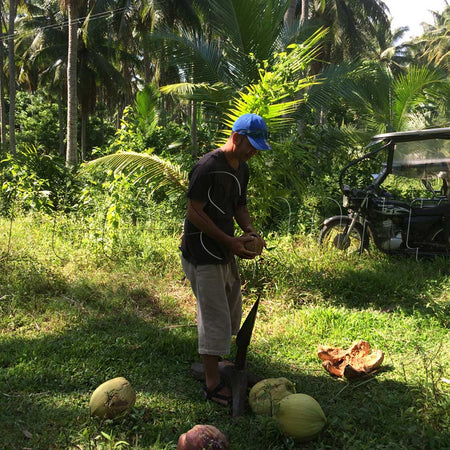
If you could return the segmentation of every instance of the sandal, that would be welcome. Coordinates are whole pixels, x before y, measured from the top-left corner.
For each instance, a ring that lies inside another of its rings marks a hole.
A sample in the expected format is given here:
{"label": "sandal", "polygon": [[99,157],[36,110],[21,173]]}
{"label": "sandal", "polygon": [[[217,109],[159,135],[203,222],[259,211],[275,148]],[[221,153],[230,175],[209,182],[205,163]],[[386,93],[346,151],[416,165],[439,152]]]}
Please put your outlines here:
{"label": "sandal", "polygon": [[226,406],[230,405],[232,401],[232,396],[230,395],[226,395],[218,393],[226,386],[222,380],[214,389],[210,391],[206,386],[207,385],[203,386],[203,395],[206,400],[210,400],[221,405]]}

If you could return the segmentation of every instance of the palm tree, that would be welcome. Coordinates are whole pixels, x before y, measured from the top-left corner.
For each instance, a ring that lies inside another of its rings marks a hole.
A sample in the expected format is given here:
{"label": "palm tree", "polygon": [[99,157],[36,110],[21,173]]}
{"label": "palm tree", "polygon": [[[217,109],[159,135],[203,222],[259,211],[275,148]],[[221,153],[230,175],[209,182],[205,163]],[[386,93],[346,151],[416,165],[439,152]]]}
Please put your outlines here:
{"label": "palm tree", "polygon": [[285,27],[284,16],[288,6],[287,2],[268,2],[264,0],[249,0],[245,2],[237,0],[199,0],[198,5],[200,15],[207,25],[202,28],[179,26],[176,31],[168,32],[157,29],[151,37],[165,55],[170,55],[170,62],[181,82],[166,83],[165,92],[187,101],[186,106],[190,108],[191,118],[191,143],[192,153],[196,154],[195,141],[195,119],[197,112],[195,105],[202,104],[200,114],[205,114],[212,119],[217,119],[235,93],[259,79],[259,69],[265,59],[269,63],[276,51],[284,51],[287,45],[295,40],[300,25]]}
{"label": "palm tree", "polygon": [[[65,0],[60,2],[62,7],[67,12],[69,21],[68,45],[67,58],[62,58],[67,60],[67,112],[66,165],[74,167],[79,163],[77,138],[78,118],[78,101],[80,101],[81,109],[81,159],[83,159],[86,151],[86,129],[89,113],[93,110],[96,100],[96,85],[97,75],[101,74],[101,78],[106,89],[116,82],[119,78],[109,59],[101,56],[101,52],[104,48],[104,40],[99,46],[99,40],[105,39],[105,33],[100,29],[92,30],[97,26],[90,20],[90,16],[107,5],[102,2],[96,2],[93,9],[86,16],[82,23],[80,38],[80,44],[78,44],[78,14],[83,4],[75,0]],[[106,55],[111,56],[109,50],[103,50]]]}
{"label": "palm tree", "polygon": [[301,9],[300,24],[303,24],[308,20],[309,16],[310,0],[301,0]]}
{"label": "palm tree", "polygon": [[[131,62],[138,61],[129,52],[123,49],[117,50],[112,44],[110,32],[110,22],[104,15],[109,9],[109,2],[97,1],[84,19],[80,28],[80,38],[78,46],[78,96],[81,112],[81,160],[84,160],[86,153],[87,126],[90,114],[94,111],[100,91],[109,99],[114,99],[118,92],[130,91],[131,82],[126,84],[117,63],[116,54],[119,53],[122,61],[126,59]],[[102,20],[95,20],[95,17],[102,17]],[[114,100],[112,104],[118,104]]]}
{"label": "palm tree", "polygon": [[[6,124],[5,101],[5,79],[3,70],[0,70],[0,120],[1,124],[0,135],[0,142],[2,146],[6,144]],[[4,60],[3,29],[3,22],[4,2],[0,0],[0,67],[4,68]]]}
{"label": "palm tree", "polygon": [[76,167],[78,163],[77,132],[77,54],[78,6],[79,2],[76,0],[61,0],[61,7],[66,11],[68,16],[68,39],[67,62],[67,119],[66,166]]}
{"label": "palm tree", "polygon": [[[88,119],[95,108],[100,95],[110,106],[112,110],[119,102],[118,93],[125,91],[123,79],[116,66],[116,47],[112,46],[117,43],[117,38],[111,36],[111,18],[116,19],[115,15],[111,14],[109,1],[96,1],[91,10],[86,10],[80,7],[79,14],[84,17],[77,20],[80,24],[78,33],[77,56],[77,99],[80,106],[81,118],[81,161],[86,153],[86,140]],[[22,55],[22,81],[28,83],[29,89],[33,91],[37,85],[39,79],[41,87],[45,84],[47,92],[61,104],[63,97],[61,87],[66,84],[67,64],[67,35],[63,18],[53,4],[47,2],[40,9],[36,8],[34,15],[28,14],[20,23],[24,32],[19,42],[19,49]],[[122,50],[121,55],[127,53]],[[62,120],[60,126],[64,128]]]}
{"label": "palm tree", "polygon": [[152,82],[152,51],[147,37],[153,28],[157,17],[155,0],[121,0],[116,3],[117,12],[114,16],[110,28],[110,37],[111,47],[110,52],[114,60],[115,67],[120,71],[123,82],[109,98],[114,99],[113,103],[117,106],[116,123],[119,128],[124,108],[131,104],[139,85],[146,84]]}
{"label": "palm tree", "polygon": [[450,70],[450,7],[448,4],[442,13],[433,12],[434,24],[423,24],[423,35],[414,40],[418,48],[418,59],[426,64],[430,64],[436,67],[444,69],[448,74]]}
{"label": "palm tree", "polygon": [[178,68],[177,72],[182,74],[182,81],[196,83],[210,83],[219,82],[239,88],[257,80],[259,76],[258,63],[270,59],[276,51],[283,51],[288,43],[295,42],[295,36],[284,25],[284,18],[287,8],[287,2],[268,2],[264,0],[249,0],[245,2],[238,0],[199,0],[198,4],[204,23],[209,24],[200,29],[193,27],[179,26],[176,31],[166,32],[156,29],[152,37],[166,54],[171,55],[171,63]]}
{"label": "palm tree", "polygon": [[12,154],[16,154],[15,129],[15,111],[16,89],[15,51],[14,46],[15,22],[17,11],[17,6],[18,0],[9,0],[9,19],[8,32],[9,36],[8,43],[8,52],[9,74],[9,148]]}
{"label": "palm tree", "polygon": [[[309,7],[309,23],[329,28],[330,32],[324,47],[324,53],[321,60],[330,63],[339,63],[345,60],[351,60],[365,55],[365,51],[370,45],[370,40],[376,36],[376,26],[382,26],[389,29],[389,20],[386,13],[388,7],[380,0],[311,0]],[[323,68],[323,64],[315,66],[316,73]]]}
{"label": "palm tree", "polygon": [[390,26],[387,29],[384,24],[379,24],[375,26],[376,33],[372,38],[366,52],[367,59],[376,61],[388,68],[393,73],[397,74],[404,73],[409,65],[414,63],[412,49],[410,44],[402,41],[404,34],[408,31],[408,27],[403,27],[392,30]]}
{"label": "palm tree", "polygon": [[[140,64],[138,58],[131,63],[135,65],[142,65],[143,81],[146,84],[152,82],[151,58],[151,49],[147,37],[153,29],[158,16],[156,2],[151,0],[125,0],[119,4],[123,9],[122,14],[117,14],[113,22],[113,39],[123,48],[128,48],[131,50],[124,54],[120,54],[118,58],[122,66],[129,66],[131,62],[127,63],[127,58],[130,53],[134,53],[138,55],[142,56],[142,63]],[[128,71],[129,77],[133,76],[128,70],[124,70],[124,76]]]}
{"label": "palm tree", "polygon": [[296,20],[297,12],[300,3],[300,16],[298,19],[300,24],[303,25],[308,20],[309,16],[310,0],[299,0],[301,1],[293,0],[289,0],[289,5],[284,17],[284,21],[286,26],[292,26]]}
{"label": "palm tree", "polygon": [[389,68],[381,66],[375,63],[368,63],[353,73],[353,77],[356,88],[346,96],[345,102],[358,118],[359,128],[368,130],[371,134],[412,129],[420,129],[435,126],[445,126],[445,105],[450,93],[450,88],[447,77],[441,72],[426,67],[410,66],[405,74],[393,75]]}
{"label": "palm tree", "polygon": [[64,144],[65,136],[65,126],[64,108],[66,92],[67,51],[68,47],[63,15],[58,3],[47,2],[40,4],[34,4],[34,9],[19,19],[17,25],[20,30],[20,34],[17,43],[17,52],[20,57],[20,70],[19,85],[33,93],[39,87],[44,88],[48,96],[57,102],[59,115],[59,155],[65,159],[66,149]]}

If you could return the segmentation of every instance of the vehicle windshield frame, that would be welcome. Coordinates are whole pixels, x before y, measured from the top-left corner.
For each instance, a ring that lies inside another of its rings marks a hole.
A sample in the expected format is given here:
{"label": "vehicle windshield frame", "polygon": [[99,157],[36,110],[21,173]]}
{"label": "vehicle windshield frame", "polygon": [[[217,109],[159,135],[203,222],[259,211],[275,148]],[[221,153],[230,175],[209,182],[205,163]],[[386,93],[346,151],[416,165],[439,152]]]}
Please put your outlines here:
{"label": "vehicle windshield frame", "polygon": [[[387,149],[387,154],[386,161],[382,164],[381,171],[374,176],[372,186],[376,188],[380,186],[389,174],[393,174],[407,177],[420,179],[445,178],[450,180],[450,127],[448,128],[439,128],[388,133],[381,134],[373,136],[370,142],[364,149],[369,150],[362,156],[349,162],[341,171],[339,178],[339,184],[342,191],[344,187],[343,179],[349,168],[362,161],[373,157],[380,152]],[[409,167],[409,172],[405,170],[404,174],[398,173],[403,170],[396,162],[396,149],[398,145],[406,147],[409,143],[420,145],[424,145],[426,141],[435,142],[444,142],[448,141],[448,144],[442,145],[445,151],[444,156],[440,155],[439,158],[423,158],[421,168]]]}

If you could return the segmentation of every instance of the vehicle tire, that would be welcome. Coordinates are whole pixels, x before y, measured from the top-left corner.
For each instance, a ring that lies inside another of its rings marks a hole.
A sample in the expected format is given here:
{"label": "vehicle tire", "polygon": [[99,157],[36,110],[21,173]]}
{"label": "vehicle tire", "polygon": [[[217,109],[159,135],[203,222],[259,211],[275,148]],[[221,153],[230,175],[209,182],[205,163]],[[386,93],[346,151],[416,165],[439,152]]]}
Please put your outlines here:
{"label": "vehicle tire", "polygon": [[319,238],[319,242],[324,248],[337,249],[349,254],[352,253],[362,253],[363,250],[368,248],[369,241],[368,236],[368,229],[364,230],[360,223],[356,223],[352,230],[348,239],[344,241],[344,236],[350,224],[349,220],[343,220],[337,219],[329,222],[323,226]]}

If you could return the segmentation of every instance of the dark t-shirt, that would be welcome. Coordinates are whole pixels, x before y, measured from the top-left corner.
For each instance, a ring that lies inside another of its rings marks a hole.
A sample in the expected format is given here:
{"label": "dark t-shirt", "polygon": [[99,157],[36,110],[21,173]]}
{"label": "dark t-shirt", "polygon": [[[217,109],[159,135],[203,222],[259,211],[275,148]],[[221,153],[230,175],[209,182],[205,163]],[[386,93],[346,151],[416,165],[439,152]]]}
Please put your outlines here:
{"label": "dark t-shirt", "polygon": [[[247,204],[246,194],[249,176],[249,171],[247,163],[240,163],[236,170],[229,165],[222,150],[218,149],[205,155],[198,161],[189,174],[189,185],[187,197],[193,200],[205,203],[204,211],[219,228],[230,236],[234,236],[234,216],[237,207]],[[209,264],[224,264],[229,262],[233,256],[232,252],[224,245],[203,233],[194,225],[186,219],[184,225],[184,232],[181,247],[184,258],[196,265]]]}

